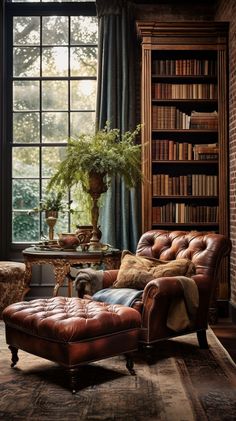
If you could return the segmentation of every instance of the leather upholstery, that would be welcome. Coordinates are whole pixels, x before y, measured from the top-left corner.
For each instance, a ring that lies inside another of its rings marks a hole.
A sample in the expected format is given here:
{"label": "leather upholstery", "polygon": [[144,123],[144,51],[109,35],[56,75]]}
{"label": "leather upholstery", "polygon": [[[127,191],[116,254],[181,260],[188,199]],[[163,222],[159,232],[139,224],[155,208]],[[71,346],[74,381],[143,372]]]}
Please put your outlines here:
{"label": "leather upholstery", "polygon": [[[222,235],[213,233],[203,233],[195,231],[178,231],[150,230],[142,235],[137,246],[136,254],[166,260],[172,260],[182,258],[188,258],[195,264],[196,274],[192,276],[197,284],[199,292],[199,308],[197,314],[196,323],[194,327],[191,331],[198,331],[205,330],[208,325],[208,315],[210,302],[215,292],[218,280],[219,268],[222,258],[230,253],[231,247],[231,243],[229,239]],[[177,333],[167,328],[166,323],[169,308],[173,297],[183,296],[183,289],[180,283],[176,277],[164,277],[150,281],[145,288],[142,297],[142,305],[139,306],[142,316],[142,324],[140,337],[140,341],[146,344],[150,344],[162,339],[178,335]],[[103,287],[107,288],[113,284],[118,272],[119,271],[105,271],[104,276],[104,283]],[[188,330],[179,332],[182,334],[188,333]],[[137,302],[135,308],[138,308]]]}
{"label": "leather upholstery", "polygon": [[3,317],[9,326],[15,327],[24,332],[31,333],[40,337],[61,342],[69,341],[73,342],[108,334],[123,330],[131,329],[140,325],[140,314],[132,308],[127,308],[117,304],[109,305],[102,302],[96,302],[91,300],[63,297],[57,297],[48,299],[38,299],[27,302],[21,302],[8,306],[3,313]]}
{"label": "leather upholstery", "polygon": [[116,304],[112,305],[79,298],[56,297],[48,299],[38,299],[27,302],[16,303],[9,306],[3,311],[3,318],[6,325],[6,339],[8,344],[12,346],[71,368],[83,363],[104,358],[122,353],[130,352],[137,349],[138,338],[141,321],[140,313],[132,308]]}

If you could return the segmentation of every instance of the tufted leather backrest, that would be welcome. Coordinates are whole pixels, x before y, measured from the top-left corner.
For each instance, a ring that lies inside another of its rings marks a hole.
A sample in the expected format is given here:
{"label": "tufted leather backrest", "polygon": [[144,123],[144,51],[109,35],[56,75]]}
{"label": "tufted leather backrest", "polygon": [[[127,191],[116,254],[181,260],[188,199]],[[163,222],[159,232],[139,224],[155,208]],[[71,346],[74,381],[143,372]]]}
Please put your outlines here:
{"label": "tufted leather backrest", "polygon": [[201,274],[207,276],[214,277],[218,268],[218,266],[223,256],[227,255],[230,251],[231,247],[231,243],[229,239],[223,235],[219,234],[193,231],[177,231],[151,230],[144,233],[139,240],[137,247],[136,254],[164,260],[173,260],[181,258],[188,258],[194,263],[196,270],[196,275]]}

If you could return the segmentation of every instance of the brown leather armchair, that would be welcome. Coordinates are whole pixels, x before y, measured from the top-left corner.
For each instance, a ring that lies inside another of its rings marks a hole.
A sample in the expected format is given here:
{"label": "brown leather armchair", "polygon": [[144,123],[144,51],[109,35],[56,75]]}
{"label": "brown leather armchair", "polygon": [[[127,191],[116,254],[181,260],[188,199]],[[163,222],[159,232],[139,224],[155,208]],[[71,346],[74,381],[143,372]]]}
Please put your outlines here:
{"label": "brown leather armchair", "polygon": [[[192,277],[197,284],[199,295],[199,305],[196,316],[194,325],[179,332],[174,331],[167,327],[167,316],[173,297],[183,297],[183,288],[177,277],[163,277],[149,281],[144,290],[141,297],[132,305],[141,312],[142,317],[142,321],[140,333],[140,343],[149,348],[159,341],[169,338],[193,332],[197,333],[198,340],[200,348],[208,348],[206,330],[208,326],[208,321],[209,307],[216,290],[220,264],[223,257],[229,254],[231,249],[231,241],[226,237],[222,235],[213,233],[176,231],[152,230],[143,234],[138,243],[136,253],[138,255],[152,257],[164,260],[173,260],[183,258],[188,258],[194,263],[196,272]],[[111,287],[117,276],[118,270],[108,270],[104,272],[103,281],[103,288],[107,288]]]}

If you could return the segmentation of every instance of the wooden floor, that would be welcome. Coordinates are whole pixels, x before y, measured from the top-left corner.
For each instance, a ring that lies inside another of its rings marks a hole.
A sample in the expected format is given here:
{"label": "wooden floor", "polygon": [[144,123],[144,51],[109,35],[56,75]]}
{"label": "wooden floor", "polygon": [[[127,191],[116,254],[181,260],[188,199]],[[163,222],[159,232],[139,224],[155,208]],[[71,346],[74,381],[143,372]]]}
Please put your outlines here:
{"label": "wooden floor", "polygon": [[236,324],[233,324],[229,318],[225,318],[225,319],[221,318],[223,319],[219,319],[217,324],[213,325],[211,325],[211,327],[217,337],[228,352],[236,364]]}

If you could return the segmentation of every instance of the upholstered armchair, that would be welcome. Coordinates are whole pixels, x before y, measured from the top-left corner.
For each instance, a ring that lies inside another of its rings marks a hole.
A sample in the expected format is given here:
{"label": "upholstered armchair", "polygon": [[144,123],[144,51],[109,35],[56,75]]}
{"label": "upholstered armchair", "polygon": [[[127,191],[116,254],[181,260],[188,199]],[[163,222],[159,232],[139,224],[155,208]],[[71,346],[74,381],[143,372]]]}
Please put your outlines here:
{"label": "upholstered armchair", "polygon": [[[168,338],[193,332],[196,332],[200,348],[208,348],[206,330],[208,326],[209,307],[216,290],[219,271],[219,267],[223,257],[229,254],[231,249],[231,243],[229,239],[222,235],[213,233],[208,233],[177,231],[151,230],[142,235],[137,245],[136,256],[143,256],[168,261],[174,261],[180,259],[188,259],[194,264],[194,272],[191,276],[197,286],[199,300],[194,319],[188,326],[176,331],[169,327],[167,322],[170,309],[173,303],[186,298],[184,294],[184,288],[178,276],[166,276],[150,280],[146,285],[142,291],[132,291],[133,298],[131,306],[141,312],[142,318],[142,322],[139,339],[140,343],[149,348],[157,342]],[[112,286],[116,284],[118,270],[108,270],[103,273],[102,288],[111,293]],[[114,294],[111,302],[115,302],[117,297],[120,304],[120,294],[130,292],[130,289],[120,289],[118,290],[114,288]],[[104,300],[102,291],[98,291],[93,297],[94,300]]]}

